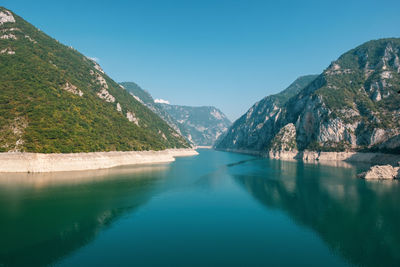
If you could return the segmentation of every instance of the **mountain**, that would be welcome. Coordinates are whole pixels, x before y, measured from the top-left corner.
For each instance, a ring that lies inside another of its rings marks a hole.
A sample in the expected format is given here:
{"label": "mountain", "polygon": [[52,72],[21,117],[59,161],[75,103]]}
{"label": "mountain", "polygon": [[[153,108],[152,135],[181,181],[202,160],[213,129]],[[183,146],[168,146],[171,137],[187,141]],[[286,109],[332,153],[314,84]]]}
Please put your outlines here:
{"label": "mountain", "polygon": [[281,92],[277,94],[268,96],[263,99],[271,99],[278,106],[282,106],[292,97],[298,93],[319,76],[317,75],[304,75],[306,76],[301,76],[298,78],[291,84],[285,89]]}
{"label": "mountain", "polygon": [[188,147],[189,145],[181,136],[166,123],[105,74],[98,64],[72,48],[59,43],[12,12],[0,6],[0,152],[13,151],[20,151],[50,153],[59,152],[63,153],[70,152],[147,150],[152,149],[157,150],[178,147]]}
{"label": "mountain", "polygon": [[217,108],[208,106],[198,107],[172,105],[160,103],[156,103],[151,95],[145,90],[133,82],[124,82],[120,84],[138,100],[149,108],[167,122],[172,127],[194,145],[203,146],[209,146],[213,145],[217,138],[227,130],[231,123],[223,113]]}
{"label": "mountain", "polygon": [[227,117],[217,108],[210,106],[205,106],[197,107],[162,104],[158,104],[161,106],[180,124],[184,126],[188,133],[187,139],[196,145],[201,146],[212,146],[219,136],[226,132],[231,123]]}
{"label": "mountain", "polygon": [[230,128],[225,136],[217,141],[216,148],[221,149],[225,148],[241,150],[251,150],[258,151],[263,150],[264,146],[270,140],[264,140],[274,134],[274,124],[276,121],[276,117],[280,115],[282,108],[289,99],[294,96],[306,87],[311,82],[319,76],[317,75],[306,75],[298,78],[282,92],[272,95],[266,97],[251,107],[248,112],[239,118]]}
{"label": "mountain", "polygon": [[124,88],[137,100],[143,104],[155,113],[171,126],[173,129],[183,136],[187,136],[188,134],[187,130],[183,126],[183,125],[179,123],[166,111],[165,111],[163,107],[156,103],[150,93],[140,87],[140,86],[133,82],[123,82],[119,84]]}
{"label": "mountain", "polygon": [[390,38],[370,41],[344,54],[331,64],[317,77],[291,97],[285,97],[283,102],[274,100],[274,96],[268,97],[257,103],[228,130],[227,135],[216,144],[216,149],[243,150],[265,153],[271,152],[290,151],[294,152],[306,150],[323,151],[378,151],[396,153],[400,153],[400,38]]}

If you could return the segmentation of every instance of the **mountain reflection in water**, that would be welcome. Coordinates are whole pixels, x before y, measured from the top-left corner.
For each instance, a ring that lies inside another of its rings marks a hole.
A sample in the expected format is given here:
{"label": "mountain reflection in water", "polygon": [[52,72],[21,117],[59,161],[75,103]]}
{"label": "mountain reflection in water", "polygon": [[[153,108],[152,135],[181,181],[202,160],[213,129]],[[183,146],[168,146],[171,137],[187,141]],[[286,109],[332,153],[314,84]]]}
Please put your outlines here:
{"label": "mountain reflection in water", "polygon": [[261,203],[267,207],[284,211],[298,224],[313,229],[328,245],[334,252],[341,255],[353,264],[365,266],[397,266],[400,262],[400,214],[399,210],[400,196],[400,184],[396,181],[367,181],[355,178],[355,169],[345,168],[335,168],[327,166],[273,160],[271,161],[257,161],[258,169],[271,169],[276,170],[273,174],[261,171],[248,175],[233,174],[234,179],[248,192]]}
{"label": "mountain reflection in water", "polygon": [[168,165],[152,166],[126,167],[95,171],[30,174],[0,174],[0,262],[8,266],[37,266],[50,264],[93,240],[99,232],[125,213],[130,212],[147,202],[156,189],[158,179],[162,178],[162,174]]}
{"label": "mountain reflection in water", "polygon": [[400,214],[398,206],[400,199],[400,184],[396,181],[374,182],[357,179],[356,174],[366,166],[332,163],[331,166],[319,163],[313,164],[272,160],[245,155],[201,149],[196,157],[180,158],[170,164],[131,166],[96,171],[37,174],[0,174],[0,266],[111,266],[115,265],[122,266],[219,266],[224,265],[251,266],[346,266],[350,265],[373,266],[400,266]]}

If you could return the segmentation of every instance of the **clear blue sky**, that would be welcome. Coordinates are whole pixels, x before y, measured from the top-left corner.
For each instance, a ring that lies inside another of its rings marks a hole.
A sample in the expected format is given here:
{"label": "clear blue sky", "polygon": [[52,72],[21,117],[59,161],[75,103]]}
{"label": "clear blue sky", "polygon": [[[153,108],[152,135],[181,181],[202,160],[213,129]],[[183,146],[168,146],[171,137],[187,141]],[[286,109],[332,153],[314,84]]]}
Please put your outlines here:
{"label": "clear blue sky", "polygon": [[249,0],[237,1],[200,0],[196,1],[152,0],[133,1],[39,0],[3,0],[0,4],[12,10],[42,30],[63,43],[72,46],[89,57],[96,57],[107,74],[117,81],[134,81],[146,89],[156,98],[163,98],[174,104],[197,105],[214,105],[227,114],[230,119],[235,120],[257,101],[265,96],[282,90],[300,75],[319,73],[341,54],[367,40],[388,37],[400,37],[400,1],[368,0],[360,1],[342,0],[330,1],[253,1]]}

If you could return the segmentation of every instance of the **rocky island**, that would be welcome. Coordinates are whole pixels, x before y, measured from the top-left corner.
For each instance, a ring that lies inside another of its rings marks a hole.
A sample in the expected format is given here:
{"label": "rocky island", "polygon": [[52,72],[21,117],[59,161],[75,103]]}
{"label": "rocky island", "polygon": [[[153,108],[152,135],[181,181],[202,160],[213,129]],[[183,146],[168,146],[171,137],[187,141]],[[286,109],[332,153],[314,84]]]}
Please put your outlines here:
{"label": "rocky island", "polygon": [[400,179],[400,167],[394,167],[391,165],[374,165],[376,166],[372,166],[369,170],[358,175],[358,177],[368,180],[385,179]]}

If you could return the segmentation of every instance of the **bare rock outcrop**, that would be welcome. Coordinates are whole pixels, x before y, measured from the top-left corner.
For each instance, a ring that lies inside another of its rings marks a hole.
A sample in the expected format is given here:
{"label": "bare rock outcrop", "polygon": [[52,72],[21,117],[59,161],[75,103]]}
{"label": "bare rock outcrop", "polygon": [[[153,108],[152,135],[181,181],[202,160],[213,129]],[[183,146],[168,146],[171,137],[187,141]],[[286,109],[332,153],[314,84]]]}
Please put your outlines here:
{"label": "bare rock outcrop", "polygon": [[7,10],[3,10],[5,11],[0,11],[0,25],[3,25],[5,23],[15,23],[15,19],[11,12]]}
{"label": "bare rock outcrop", "polygon": [[0,49],[0,54],[4,54],[13,55],[15,54],[15,50],[14,52],[11,48],[6,48],[1,50]]}
{"label": "bare rock outcrop", "polygon": [[109,93],[108,89],[109,89],[107,82],[103,76],[98,73],[91,70],[90,73],[91,75],[96,77],[96,80],[99,85],[100,83],[101,89],[98,93],[97,91],[97,96],[103,99],[107,102],[114,103],[115,101],[115,97]]}
{"label": "bare rock outcrop", "polygon": [[0,39],[8,40],[8,39],[12,40],[16,40],[18,39],[14,34],[10,33],[9,34],[5,34],[1,36],[0,35]]}
{"label": "bare rock outcrop", "polygon": [[63,90],[65,90],[76,95],[78,95],[82,97],[83,96],[83,92],[74,85],[68,82],[67,81],[63,88]]}
{"label": "bare rock outcrop", "polygon": [[139,120],[136,116],[134,112],[127,112],[126,116],[127,118],[130,122],[134,122],[138,127],[139,125]]}
{"label": "bare rock outcrop", "polygon": [[358,175],[358,177],[369,180],[376,179],[399,179],[400,177],[400,167],[394,167],[390,165],[374,165],[376,166],[372,166],[369,170]]}
{"label": "bare rock outcrop", "polygon": [[272,158],[289,158],[293,159],[296,155],[298,151],[297,152],[296,137],[296,129],[294,124],[293,123],[289,123],[281,129],[271,142],[271,148],[269,152],[269,157]]}

